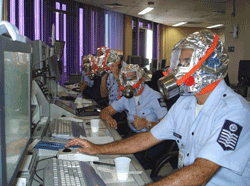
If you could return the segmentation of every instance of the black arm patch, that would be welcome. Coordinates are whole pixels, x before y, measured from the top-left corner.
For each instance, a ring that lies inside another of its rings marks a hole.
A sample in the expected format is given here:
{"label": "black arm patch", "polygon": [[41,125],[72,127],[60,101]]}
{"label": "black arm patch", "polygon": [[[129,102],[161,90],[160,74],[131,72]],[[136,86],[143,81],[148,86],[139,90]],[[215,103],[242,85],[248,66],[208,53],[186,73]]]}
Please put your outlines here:
{"label": "black arm patch", "polygon": [[231,150],[235,150],[240,134],[242,130],[242,126],[229,120],[225,120],[225,122],[217,139],[217,141],[219,144],[224,150],[225,151]]}

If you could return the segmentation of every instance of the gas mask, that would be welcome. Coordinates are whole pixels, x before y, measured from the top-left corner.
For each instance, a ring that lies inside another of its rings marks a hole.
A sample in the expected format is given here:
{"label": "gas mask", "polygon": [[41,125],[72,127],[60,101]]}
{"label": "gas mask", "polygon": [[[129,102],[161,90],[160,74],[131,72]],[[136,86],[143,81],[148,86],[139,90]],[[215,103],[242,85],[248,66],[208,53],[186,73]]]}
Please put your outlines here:
{"label": "gas mask", "polygon": [[121,85],[120,89],[122,92],[123,96],[130,99],[131,98],[135,95],[142,92],[144,88],[144,83],[143,79],[144,71],[143,69],[138,66],[140,65],[134,64],[130,64],[122,68],[119,74],[119,77]]}
{"label": "gas mask", "polygon": [[90,62],[93,56],[94,55],[88,54],[87,56],[83,56],[82,59],[82,71],[85,72],[89,70]]}
{"label": "gas mask", "polygon": [[200,32],[196,32],[192,34],[185,38],[175,45],[171,52],[170,66],[168,70],[164,73],[165,77],[160,78],[158,81],[158,85],[160,92],[166,96],[169,99],[179,94],[182,95],[200,95],[213,90],[217,85],[221,79],[225,77],[227,73],[229,58],[226,49],[221,40],[219,40],[218,35],[213,33],[209,31],[202,31]]}
{"label": "gas mask", "polygon": [[110,70],[113,63],[114,63],[118,64],[118,68],[121,69],[121,62],[120,58],[116,52],[115,51],[104,46],[97,49],[97,67],[98,65],[97,75],[102,76],[106,74],[111,72]]}

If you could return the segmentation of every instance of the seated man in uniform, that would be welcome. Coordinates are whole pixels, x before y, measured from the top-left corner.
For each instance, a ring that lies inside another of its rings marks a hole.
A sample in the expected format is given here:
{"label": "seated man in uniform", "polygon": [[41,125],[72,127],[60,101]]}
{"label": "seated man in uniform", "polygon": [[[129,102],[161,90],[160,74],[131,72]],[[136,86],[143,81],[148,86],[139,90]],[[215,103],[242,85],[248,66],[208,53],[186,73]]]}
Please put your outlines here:
{"label": "seated man in uniform", "polygon": [[[122,137],[125,138],[135,134],[144,132],[148,131],[160,121],[167,113],[166,103],[164,101],[160,93],[155,91],[149,87],[144,82],[143,78],[144,74],[144,70],[136,64],[129,64],[120,70],[119,77],[121,84],[120,90],[121,90],[123,96],[118,101],[114,101],[113,103],[102,110],[100,114],[100,118],[106,121],[108,125],[117,128],[117,121],[111,117],[120,112],[125,111],[127,114],[128,127],[131,129]],[[147,150],[147,152],[138,153],[134,154],[145,169],[151,168],[152,164],[168,149],[172,142],[168,140],[163,142],[152,148]]]}
{"label": "seated man in uniform", "polygon": [[[107,97],[108,95],[109,102],[108,106],[109,105],[115,101],[118,100],[118,91],[120,86],[119,77],[119,72],[121,68],[127,65],[124,61],[121,60],[119,56],[115,51],[110,49],[106,47],[102,47],[97,49],[97,55],[98,57],[97,62],[100,70],[104,70],[102,69],[104,68],[108,69],[108,73],[102,76],[101,81],[100,87],[101,97]],[[119,122],[119,123],[123,123],[122,125],[118,125],[118,129],[117,130],[122,136],[127,134],[129,130],[128,125],[126,121],[126,117],[127,117],[125,112],[121,112],[114,115],[115,120]],[[121,97],[121,92],[120,95]]]}
{"label": "seated man in uniform", "polygon": [[127,65],[124,61],[122,61],[116,52],[112,50],[105,47],[100,47],[102,48],[98,49],[98,57],[102,59],[100,59],[98,60],[99,66],[100,64],[103,66],[109,66],[110,68],[110,72],[112,73],[108,73],[103,76],[101,80],[101,88],[100,86],[101,93],[101,97],[105,97],[108,96],[109,98],[109,104],[113,103],[114,101],[118,100],[118,91],[120,86],[119,77],[119,72],[121,68]]}
{"label": "seated man in uniform", "polygon": [[107,106],[106,99],[101,97],[100,89],[101,79],[100,77],[95,77],[97,78],[92,79],[91,74],[92,67],[90,63],[95,63],[95,61],[96,57],[90,54],[84,57],[83,56],[82,65],[82,81],[78,84],[84,96],[88,98],[94,99],[99,105],[104,107]]}
{"label": "seated man in uniform", "polygon": [[86,56],[83,56],[82,61],[82,79],[78,84],[80,88],[80,89],[82,92],[88,87],[93,87],[94,82],[95,81],[90,79],[88,73],[89,75],[90,62],[93,57],[94,56],[90,54]]}
{"label": "seated man in uniform", "polygon": [[250,108],[248,102],[241,96],[228,87],[223,79],[227,73],[229,58],[225,47],[217,35],[209,31],[202,31],[191,34],[176,44],[171,53],[170,70],[166,76],[160,79],[158,83],[161,91],[167,97],[171,97],[179,93],[181,95],[177,102],[173,105],[164,119],[149,131],[135,135],[129,138],[108,144],[102,145],[97,145],[93,144],[88,141],[77,138],[70,141],[66,146],[79,145],[83,147],[78,151],[90,154],[119,154],[134,153],[151,147],[166,139],[175,139],[179,147],[179,170],[159,181],[149,185],[205,185],[209,186],[216,185],[249,185],[250,175]]}
{"label": "seated man in uniform", "polygon": [[124,111],[127,113],[127,117],[129,126],[134,133],[138,133],[145,132],[149,130],[159,122],[167,113],[166,105],[162,98],[161,94],[153,90],[147,86],[144,82],[143,78],[144,74],[144,70],[136,64],[129,64],[121,69],[119,77],[121,84],[120,90],[121,90],[123,96],[119,100],[114,102],[110,105],[103,109],[100,114],[100,118],[106,121],[108,125],[117,128],[117,122],[111,116],[117,113]]}

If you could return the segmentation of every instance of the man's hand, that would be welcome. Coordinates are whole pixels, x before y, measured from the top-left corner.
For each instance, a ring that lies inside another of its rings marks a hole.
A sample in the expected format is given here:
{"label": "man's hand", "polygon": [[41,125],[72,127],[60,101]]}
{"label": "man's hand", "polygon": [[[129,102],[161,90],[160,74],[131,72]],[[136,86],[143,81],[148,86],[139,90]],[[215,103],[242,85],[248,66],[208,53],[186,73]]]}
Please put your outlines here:
{"label": "man's hand", "polygon": [[79,149],[79,152],[81,152],[89,154],[99,154],[100,152],[98,148],[99,146],[92,143],[84,139],[76,138],[71,140],[64,146],[67,147],[76,145],[80,145],[82,148]]}
{"label": "man's hand", "polygon": [[106,123],[109,125],[107,126],[114,127],[117,129],[117,124],[116,120],[111,117],[110,118],[106,120]]}
{"label": "man's hand", "polygon": [[87,82],[83,81],[82,81],[78,83],[79,86],[81,91],[84,91],[88,84]]}
{"label": "man's hand", "polygon": [[134,115],[134,119],[135,119],[132,123],[137,130],[141,130],[141,129],[149,127],[148,126],[148,121],[147,123],[146,119],[138,117]]}
{"label": "man's hand", "polygon": [[111,70],[112,73],[117,80],[119,77],[119,72],[118,65],[116,63],[112,63]]}

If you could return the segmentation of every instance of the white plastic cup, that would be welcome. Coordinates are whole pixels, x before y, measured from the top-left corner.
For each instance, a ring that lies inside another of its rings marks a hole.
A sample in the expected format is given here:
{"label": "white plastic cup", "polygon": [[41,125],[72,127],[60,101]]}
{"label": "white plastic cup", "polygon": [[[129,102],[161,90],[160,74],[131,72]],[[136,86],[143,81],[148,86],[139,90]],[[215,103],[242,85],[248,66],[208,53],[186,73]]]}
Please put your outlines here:
{"label": "white plastic cup", "polygon": [[128,179],[129,171],[129,170],[131,159],[127,157],[117,157],[119,158],[115,158],[115,163],[117,178],[120,181],[124,181]]}
{"label": "white plastic cup", "polygon": [[91,131],[94,132],[94,133],[99,131],[99,125],[100,119],[92,119],[90,120],[91,126]]}

